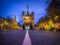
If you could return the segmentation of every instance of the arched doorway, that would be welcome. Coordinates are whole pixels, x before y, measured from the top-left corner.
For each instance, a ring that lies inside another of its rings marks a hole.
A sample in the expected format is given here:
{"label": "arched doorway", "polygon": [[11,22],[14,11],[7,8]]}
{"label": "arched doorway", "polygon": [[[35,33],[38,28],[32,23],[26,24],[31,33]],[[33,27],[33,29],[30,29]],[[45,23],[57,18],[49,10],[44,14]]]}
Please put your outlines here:
{"label": "arched doorway", "polygon": [[32,25],[30,24],[26,25],[23,25],[23,29],[25,30],[29,30],[32,29]]}

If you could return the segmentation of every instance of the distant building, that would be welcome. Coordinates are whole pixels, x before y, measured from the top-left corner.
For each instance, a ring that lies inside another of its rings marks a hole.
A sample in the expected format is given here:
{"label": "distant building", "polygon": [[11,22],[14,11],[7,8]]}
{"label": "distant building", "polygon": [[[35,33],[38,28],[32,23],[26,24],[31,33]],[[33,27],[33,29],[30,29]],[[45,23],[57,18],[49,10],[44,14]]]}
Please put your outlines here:
{"label": "distant building", "polygon": [[16,16],[15,15],[13,20],[3,19],[5,18],[0,18],[0,30],[21,30],[22,28],[18,23],[16,20]]}
{"label": "distant building", "polygon": [[10,27],[14,30],[22,29],[18,24],[17,20],[16,19],[16,15],[15,15],[13,20],[11,24],[12,26]]}
{"label": "distant building", "polygon": [[4,20],[6,20],[4,18],[0,17],[0,29],[2,29]]}
{"label": "distant building", "polygon": [[34,13],[33,11],[30,15],[29,11],[29,7],[27,5],[27,13],[25,15],[24,11],[22,12],[23,24],[23,29],[34,29]]}

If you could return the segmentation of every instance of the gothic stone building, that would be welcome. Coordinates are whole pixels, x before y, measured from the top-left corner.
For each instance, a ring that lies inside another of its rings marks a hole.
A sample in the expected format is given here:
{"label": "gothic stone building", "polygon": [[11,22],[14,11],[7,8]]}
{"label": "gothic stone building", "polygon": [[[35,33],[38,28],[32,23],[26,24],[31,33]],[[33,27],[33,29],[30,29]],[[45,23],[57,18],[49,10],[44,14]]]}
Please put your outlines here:
{"label": "gothic stone building", "polygon": [[23,29],[28,29],[26,30],[30,29],[34,29],[34,12],[31,12],[31,14],[29,13],[29,9],[27,5],[27,13],[25,15],[24,11],[22,12],[23,24]]}

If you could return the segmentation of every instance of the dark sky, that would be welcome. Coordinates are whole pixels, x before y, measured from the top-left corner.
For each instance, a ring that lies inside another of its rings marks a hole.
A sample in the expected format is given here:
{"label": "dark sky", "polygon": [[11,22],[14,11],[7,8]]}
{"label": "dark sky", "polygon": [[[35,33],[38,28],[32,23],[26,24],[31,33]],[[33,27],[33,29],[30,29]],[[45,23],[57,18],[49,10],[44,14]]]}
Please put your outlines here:
{"label": "dark sky", "polygon": [[0,0],[0,16],[4,17],[9,16],[13,18],[15,14],[17,18],[18,23],[19,21],[21,25],[22,23],[22,11],[24,11],[26,12],[27,3],[29,7],[29,11],[31,14],[32,10],[35,14],[34,20],[35,18],[34,23],[36,24],[40,18],[46,16],[47,14],[46,10],[51,1],[52,0]]}

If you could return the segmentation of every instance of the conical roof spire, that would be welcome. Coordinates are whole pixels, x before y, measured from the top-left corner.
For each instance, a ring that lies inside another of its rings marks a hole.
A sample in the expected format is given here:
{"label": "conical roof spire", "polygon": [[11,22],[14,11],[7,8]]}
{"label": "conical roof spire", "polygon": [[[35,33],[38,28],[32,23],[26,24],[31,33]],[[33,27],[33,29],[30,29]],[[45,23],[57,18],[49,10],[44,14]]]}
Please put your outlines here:
{"label": "conical roof spire", "polygon": [[14,17],[14,21],[16,21],[16,14]]}
{"label": "conical roof spire", "polygon": [[27,4],[27,14],[29,14],[29,8]]}

